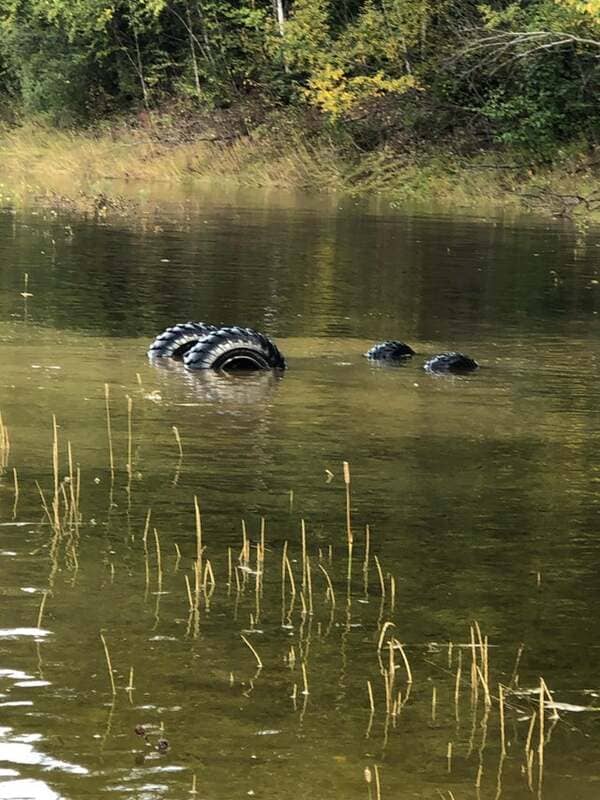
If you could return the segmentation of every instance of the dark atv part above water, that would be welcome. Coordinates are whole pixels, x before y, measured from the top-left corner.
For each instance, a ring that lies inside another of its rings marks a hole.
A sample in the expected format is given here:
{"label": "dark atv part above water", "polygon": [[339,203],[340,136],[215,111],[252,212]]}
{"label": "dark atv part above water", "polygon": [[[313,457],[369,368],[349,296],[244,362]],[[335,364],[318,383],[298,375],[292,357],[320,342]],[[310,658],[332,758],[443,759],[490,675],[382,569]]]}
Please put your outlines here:
{"label": "dark atv part above water", "polygon": [[218,330],[217,326],[200,322],[189,321],[169,327],[155,338],[148,350],[149,359],[162,358],[169,358],[182,361],[185,353],[201,339],[209,333]]}
{"label": "dark atv part above water", "polygon": [[286,369],[286,362],[276,345],[265,335],[252,329],[235,326],[223,327],[210,333],[198,341],[184,356],[184,364],[189,370],[208,369],[231,371],[280,370]]}
{"label": "dark atv part above water", "polygon": [[265,335],[252,329],[235,326],[217,326],[200,322],[185,322],[168,328],[154,339],[148,351],[148,356],[151,360],[160,359],[183,360],[185,367],[190,370],[241,371],[282,370],[286,368],[285,360],[276,345]]}
{"label": "dark atv part above water", "polygon": [[400,361],[410,359],[416,352],[408,345],[402,342],[395,340],[389,340],[375,345],[368,350],[364,355],[370,360],[387,361]]}
{"label": "dark atv part above water", "polygon": [[434,356],[424,364],[424,369],[429,372],[441,372],[464,373],[471,372],[479,368],[478,363],[467,355],[457,352],[448,352]]}

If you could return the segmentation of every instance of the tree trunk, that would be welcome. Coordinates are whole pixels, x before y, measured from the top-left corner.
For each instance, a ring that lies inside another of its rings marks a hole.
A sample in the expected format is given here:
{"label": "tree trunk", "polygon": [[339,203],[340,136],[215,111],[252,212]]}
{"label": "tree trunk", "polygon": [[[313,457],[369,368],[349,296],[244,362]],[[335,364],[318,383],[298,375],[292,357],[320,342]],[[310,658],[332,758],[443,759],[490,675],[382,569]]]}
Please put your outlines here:
{"label": "tree trunk", "polygon": [[273,6],[275,17],[278,27],[280,35],[283,36],[284,32],[285,18],[283,4],[283,0],[273,0]]}

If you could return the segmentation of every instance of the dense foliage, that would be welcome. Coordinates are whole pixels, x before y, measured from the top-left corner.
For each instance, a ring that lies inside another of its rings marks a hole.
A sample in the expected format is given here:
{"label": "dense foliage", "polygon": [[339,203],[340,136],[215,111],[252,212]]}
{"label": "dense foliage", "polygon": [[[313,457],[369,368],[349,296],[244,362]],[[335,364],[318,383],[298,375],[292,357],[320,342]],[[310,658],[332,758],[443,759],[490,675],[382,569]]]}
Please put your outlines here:
{"label": "dense foliage", "polygon": [[600,135],[600,0],[492,0],[484,4],[468,0],[0,0],[0,104],[5,117],[44,115],[56,124],[67,125],[95,121],[122,111],[146,112],[175,101],[189,109],[211,109],[251,103],[263,109],[286,107],[315,109],[319,124],[349,131],[363,150],[391,140],[425,141],[445,137],[481,148],[500,141],[547,156],[562,142],[595,142]]}

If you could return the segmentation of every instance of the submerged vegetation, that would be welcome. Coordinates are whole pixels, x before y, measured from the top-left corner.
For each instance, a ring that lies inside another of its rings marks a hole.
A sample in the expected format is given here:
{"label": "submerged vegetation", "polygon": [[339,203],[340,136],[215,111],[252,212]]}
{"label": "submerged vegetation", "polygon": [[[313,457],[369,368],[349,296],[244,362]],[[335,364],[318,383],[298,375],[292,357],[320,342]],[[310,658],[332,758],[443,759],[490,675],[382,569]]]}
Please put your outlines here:
{"label": "submerged vegetation", "polygon": [[546,0],[476,3],[459,0],[345,0],[341,4],[323,0],[227,0],[105,0],[12,0],[0,10],[0,110],[8,127],[2,137],[3,177],[33,169],[49,175],[76,176],[81,185],[100,178],[164,179],[185,176],[234,176],[250,183],[335,190],[382,191],[397,199],[490,196],[512,202],[519,199],[561,215],[598,209],[598,132],[600,128],[600,5],[597,0]]}

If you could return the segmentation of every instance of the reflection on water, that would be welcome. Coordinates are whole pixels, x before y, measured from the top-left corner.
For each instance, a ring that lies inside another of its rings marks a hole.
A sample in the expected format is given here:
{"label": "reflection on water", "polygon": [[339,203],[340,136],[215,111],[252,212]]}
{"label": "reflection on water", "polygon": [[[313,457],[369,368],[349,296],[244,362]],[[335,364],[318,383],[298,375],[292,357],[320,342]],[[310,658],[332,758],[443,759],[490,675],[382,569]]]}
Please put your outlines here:
{"label": "reflection on water", "polygon": [[[221,404],[225,412],[234,413],[237,408],[247,406],[260,406],[269,402],[283,375],[270,370],[264,371],[228,373],[209,370],[188,371],[180,362],[168,359],[154,359],[150,363],[153,368],[165,374],[165,379],[162,383],[163,388],[145,396],[156,403],[169,402],[170,397],[175,405],[188,405],[192,403]],[[184,392],[180,391],[183,385]]]}
{"label": "reflection on water", "polygon": [[[157,226],[134,229],[39,214],[0,215],[0,336],[3,358],[0,410],[9,438],[0,436],[0,705],[0,798],[157,797],[255,797],[495,800],[597,798],[598,721],[598,515],[600,378],[597,349],[599,235],[556,224],[381,214],[347,201],[272,202],[256,196],[253,201],[203,197],[200,207],[158,212]],[[185,317],[253,326],[272,335],[290,365],[283,378],[267,373],[232,375],[186,371],[180,363],[148,363],[145,352],[155,332]],[[422,369],[427,357],[454,348],[471,354],[483,368],[467,376],[429,375]],[[362,356],[373,343],[398,337],[418,353],[399,369],[382,369]]]}
{"label": "reflection on water", "polygon": [[[43,752],[39,747],[44,741],[43,734],[18,732],[9,726],[0,726],[0,798],[10,798],[14,800],[57,800],[60,796],[46,781],[40,778],[40,773],[56,770],[66,774],[85,775],[88,771],[79,765],[60,760]],[[50,686],[49,681],[39,681],[21,670],[4,668],[0,672],[0,697],[4,697],[15,688],[36,688]],[[0,707],[31,707],[35,704],[30,700],[0,702]],[[23,776],[23,772],[30,772],[34,768],[36,777]]]}

